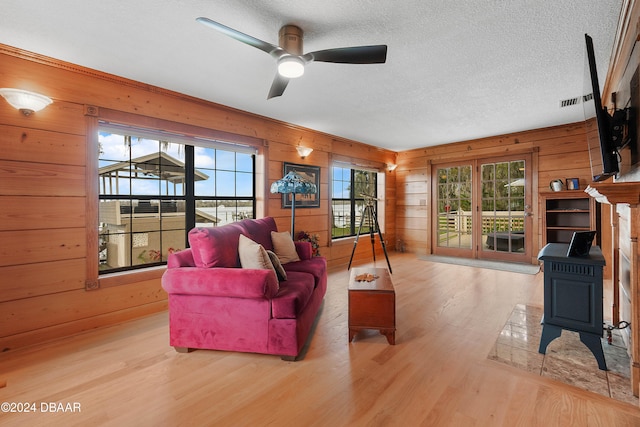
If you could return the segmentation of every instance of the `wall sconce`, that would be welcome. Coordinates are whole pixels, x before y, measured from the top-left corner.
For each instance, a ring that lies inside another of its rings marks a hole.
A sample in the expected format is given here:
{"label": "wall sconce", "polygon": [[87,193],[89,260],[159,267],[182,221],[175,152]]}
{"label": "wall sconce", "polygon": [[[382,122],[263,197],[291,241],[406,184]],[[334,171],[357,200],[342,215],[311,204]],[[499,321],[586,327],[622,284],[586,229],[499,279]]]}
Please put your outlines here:
{"label": "wall sconce", "polygon": [[394,171],[397,167],[397,164],[387,164],[387,170],[390,172]]}
{"label": "wall sconce", "polygon": [[307,147],[297,146],[296,148],[298,152],[302,159],[303,159],[309,155],[314,150],[311,148]]}
{"label": "wall sconce", "polygon": [[50,98],[40,94],[19,89],[5,88],[0,88],[0,95],[5,98],[8,103],[26,116],[30,115],[34,112],[41,110],[53,102]]}

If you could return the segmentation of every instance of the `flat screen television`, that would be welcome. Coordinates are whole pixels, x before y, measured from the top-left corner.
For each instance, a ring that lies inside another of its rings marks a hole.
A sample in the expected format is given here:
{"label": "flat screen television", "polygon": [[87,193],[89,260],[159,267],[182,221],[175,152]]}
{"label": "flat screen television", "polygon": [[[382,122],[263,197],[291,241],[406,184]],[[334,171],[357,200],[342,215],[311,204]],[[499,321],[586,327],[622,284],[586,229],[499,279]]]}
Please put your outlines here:
{"label": "flat screen television", "polygon": [[592,38],[585,33],[586,48],[585,81],[584,80],[585,93],[593,96],[585,95],[583,99],[587,137],[591,167],[593,181],[602,181],[616,175],[619,171],[617,145],[613,133],[613,118],[602,105]]}

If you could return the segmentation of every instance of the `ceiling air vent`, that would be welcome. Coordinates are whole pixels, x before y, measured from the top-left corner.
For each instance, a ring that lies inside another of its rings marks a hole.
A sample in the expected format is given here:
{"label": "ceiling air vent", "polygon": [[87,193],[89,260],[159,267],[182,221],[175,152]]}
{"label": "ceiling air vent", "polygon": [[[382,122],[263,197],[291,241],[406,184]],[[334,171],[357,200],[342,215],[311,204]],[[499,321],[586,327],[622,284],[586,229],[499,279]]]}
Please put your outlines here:
{"label": "ceiling air vent", "polygon": [[562,100],[559,103],[559,107],[562,108],[577,105],[581,103],[581,102],[585,102],[589,101],[593,99],[593,95],[594,94],[590,93],[589,94],[576,97],[568,99]]}
{"label": "ceiling air vent", "polygon": [[560,108],[562,108],[576,105],[580,103],[582,97],[576,97],[572,98],[563,100],[560,101]]}

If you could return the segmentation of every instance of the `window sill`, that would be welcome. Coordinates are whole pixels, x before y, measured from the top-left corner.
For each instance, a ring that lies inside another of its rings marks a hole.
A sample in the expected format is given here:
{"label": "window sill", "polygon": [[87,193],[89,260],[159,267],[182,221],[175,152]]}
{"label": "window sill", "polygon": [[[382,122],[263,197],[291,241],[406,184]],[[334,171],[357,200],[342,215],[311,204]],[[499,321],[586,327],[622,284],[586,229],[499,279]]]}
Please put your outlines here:
{"label": "window sill", "polygon": [[151,267],[139,270],[104,274],[99,277],[99,286],[100,288],[124,285],[142,281],[160,279],[166,268],[166,266],[161,266]]}

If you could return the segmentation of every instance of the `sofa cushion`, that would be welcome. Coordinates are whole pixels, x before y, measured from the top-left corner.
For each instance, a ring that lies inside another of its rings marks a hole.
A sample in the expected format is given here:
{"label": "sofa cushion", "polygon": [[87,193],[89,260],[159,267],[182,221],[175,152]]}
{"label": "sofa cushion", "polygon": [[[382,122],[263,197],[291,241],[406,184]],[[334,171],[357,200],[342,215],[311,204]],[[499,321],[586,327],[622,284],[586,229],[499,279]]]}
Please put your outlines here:
{"label": "sofa cushion", "polygon": [[276,272],[279,281],[286,281],[287,277],[286,272],[277,256],[273,251],[267,249],[267,253]]}
{"label": "sofa cushion", "polygon": [[272,314],[274,318],[283,319],[295,319],[299,313],[303,311],[312,296],[314,289],[314,279],[312,275],[302,272],[292,272],[287,274],[288,280],[280,283],[280,288],[277,294],[272,300]]}
{"label": "sofa cushion", "polygon": [[274,218],[270,217],[264,217],[266,218],[254,219],[246,219],[237,223],[244,231],[245,235],[263,246],[267,250],[273,250],[273,246],[271,238],[271,231],[277,231],[277,227]]}
{"label": "sofa cushion", "polygon": [[267,252],[264,247],[245,236],[242,233],[239,237],[238,252],[242,268],[247,269],[265,269],[273,271],[274,275],[276,275],[276,271]]}
{"label": "sofa cushion", "polygon": [[319,284],[321,279],[326,276],[327,272],[327,268],[326,259],[323,257],[312,257],[311,259],[295,262],[289,263],[283,266],[289,275],[290,272],[299,271],[309,273],[313,275],[315,279],[316,286]]}
{"label": "sofa cushion", "polygon": [[195,228],[189,231],[188,237],[195,265],[198,267],[238,267],[238,239],[243,230],[237,223],[233,223],[218,227]]}
{"label": "sofa cushion", "polygon": [[282,264],[286,264],[290,262],[294,262],[300,260],[294,243],[289,232],[279,232],[271,231],[271,239],[273,243],[274,251]]}

